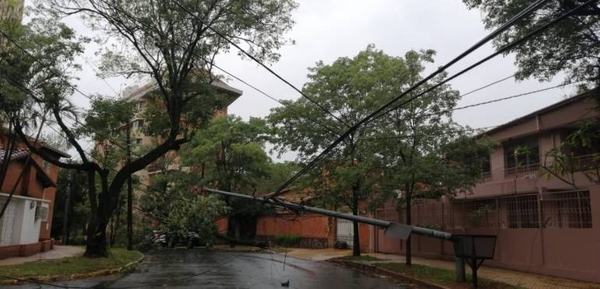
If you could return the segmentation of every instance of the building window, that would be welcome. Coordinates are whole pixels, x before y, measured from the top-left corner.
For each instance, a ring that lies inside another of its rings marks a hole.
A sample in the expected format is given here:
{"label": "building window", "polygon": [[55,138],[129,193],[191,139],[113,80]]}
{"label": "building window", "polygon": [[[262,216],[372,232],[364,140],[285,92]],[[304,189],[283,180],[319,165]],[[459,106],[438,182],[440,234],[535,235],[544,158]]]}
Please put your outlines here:
{"label": "building window", "polygon": [[554,192],[544,194],[542,202],[542,218],[544,227],[549,228],[592,228],[592,220],[590,200],[589,191],[577,191],[575,192]]}
{"label": "building window", "polygon": [[481,167],[482,178],[486,178],[490,177],[491,173],[491,164],[490,155],[486,155],[482,160]]}
{"label": "building window", "polygon": [[144,124],[144,120],[137,120],[133,122],[132,127],[135,129],[139,129],[143,128]]}
{"label": "building window", "polygon": [[143,110],[143,109],[145,106],[145,101],[138,101],[136,104],[136,110],[139,111]]}
{"label": "building window", "polygon": [[505,168],[510,169],[515,169],[517,168],[528,169],[526,168],[535,169],[538,167],[540,162],[539,147],[538,139],[534,138],[512,143],[504,146],[505,164]]}
{"label": "building window", "polygon": [[500,199],[500,207],[503,214],[503,228],[539,228],[538,215],[538,208],[537,195],[530,195],[528,196],[523,196],[506,198]]}

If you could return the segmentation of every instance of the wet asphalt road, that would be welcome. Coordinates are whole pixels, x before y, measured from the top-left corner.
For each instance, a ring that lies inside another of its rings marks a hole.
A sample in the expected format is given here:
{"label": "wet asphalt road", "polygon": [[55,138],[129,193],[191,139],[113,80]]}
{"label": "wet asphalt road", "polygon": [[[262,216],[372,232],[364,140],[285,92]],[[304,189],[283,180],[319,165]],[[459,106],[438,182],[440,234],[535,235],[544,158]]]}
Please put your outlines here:
{"label": "wet asphalt road", "polygon": [[[407,288],[391,280],[372,277],[325,262],[306,261],[280,255],[231,252],[208,252],[202,249],[188,250],[177,249],[173,250],[165,250],[149,255],[137,271],[121,278],[109,277],[87,280],[53,283],[57,285],[72,288],[100,288],[123,289],[152,288],[216,288],[220,289],[229,288],[284,288],[281,283],[289,280],[289,288],[306,289],[336,289]],[[38,288],[57,288],[53,286],[47,285],[42,286],[31,284],[30,285],[14,286],[6,287],[11,289]]]}

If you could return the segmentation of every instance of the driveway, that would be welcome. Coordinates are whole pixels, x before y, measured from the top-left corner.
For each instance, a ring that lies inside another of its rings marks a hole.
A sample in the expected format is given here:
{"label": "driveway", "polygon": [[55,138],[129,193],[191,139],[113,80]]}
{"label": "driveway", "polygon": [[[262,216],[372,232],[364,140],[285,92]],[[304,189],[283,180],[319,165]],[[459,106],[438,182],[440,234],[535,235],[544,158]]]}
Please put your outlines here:
{"label": "driveway", "polygon": [[[72,288],[102,288],[123,289],[146,288],[287,288],[281,285],[289,282],[289,288],[308,289],[385,288],[408,288],[386,279],[372,277],[325,262],[319,262],[297,259],[289,256],[252,253],[226,252],[207,252],[203,249],[191,250],[165,250],[149,255],[137,272],[126,275],[122,278],[108,277],[97,279],[54,283],[60,286],[68,286]],[[33,285],[10,286],[7,288],[57,288],[49,285],[41,286]]]}

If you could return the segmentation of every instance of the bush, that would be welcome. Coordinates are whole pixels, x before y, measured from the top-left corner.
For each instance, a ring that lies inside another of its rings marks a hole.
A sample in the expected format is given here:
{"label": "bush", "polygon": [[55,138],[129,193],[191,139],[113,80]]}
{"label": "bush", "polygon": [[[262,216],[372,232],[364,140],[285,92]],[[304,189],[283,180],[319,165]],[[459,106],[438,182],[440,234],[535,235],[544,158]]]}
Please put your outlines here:
{"label": "bush", "polygon": [[290,234],[283,233],[275,235],[274,239],[274,243],[278,246],[289,247],[294,246],[299,244],[301,240],[301,236],[296,234]]}

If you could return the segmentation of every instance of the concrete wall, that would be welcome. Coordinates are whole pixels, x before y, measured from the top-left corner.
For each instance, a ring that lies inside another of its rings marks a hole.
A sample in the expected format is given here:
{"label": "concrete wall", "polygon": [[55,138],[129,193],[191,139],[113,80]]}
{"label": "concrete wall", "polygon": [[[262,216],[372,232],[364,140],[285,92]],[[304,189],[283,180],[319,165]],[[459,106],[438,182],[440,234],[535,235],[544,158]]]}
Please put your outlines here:
{"label": "concrete wall", "polygon": [[10,202],[15,202],[16,207],[13,232],[12,244],[26,244],[35,243],[39,241],[41,221],[35,219],[35,212],[39,202],[32,200],[14,199]]}
{"label": "concrete wall", "polygon": [[[418,212],[420,207],[427,210],[431,214],[443,216],[444,229],[454,234],[476,234],[497,235],[497,240],[494,260],[485,261],[484,265],[516,270],[600,283],[600,185],[589,187],[590,204],[592,220],[592,228],[515,228],[479,228],[460,226],[454,222],[453,218],[461,215],[460,207],[451,203],[437,202],[437,206],[431,203],[415,205],[412,212]],[[419,236],[412,236],[412,251],[415,256],[433,257],[451,260],[454,255],[453,247],[451,242]],[[403,254],[405,249],[404,242],[394,239],[386,238],[383,234],[383,230],[375,230],[373,233],[375,242],[374,250],[378,252]],[[423,215],[413,214],[415,225],[427,225]],[[397,222],[397,217],[388,212],[384,219]]]}

